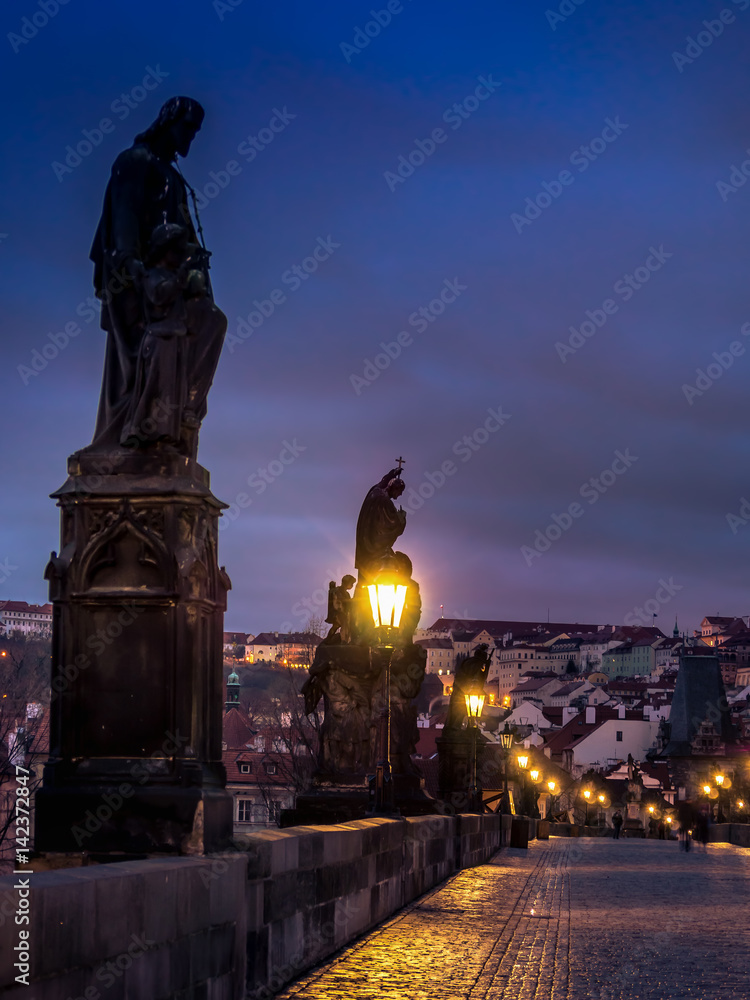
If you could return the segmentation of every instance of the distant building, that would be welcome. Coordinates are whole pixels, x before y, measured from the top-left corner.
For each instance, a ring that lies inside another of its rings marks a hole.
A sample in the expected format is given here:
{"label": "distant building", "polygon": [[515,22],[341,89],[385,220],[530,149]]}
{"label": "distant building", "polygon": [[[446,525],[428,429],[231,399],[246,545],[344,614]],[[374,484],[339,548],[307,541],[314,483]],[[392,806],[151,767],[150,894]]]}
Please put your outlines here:
{"label": "distant building", "polygon": [[6,633],[21,632],[28,636],[37,635],[46,637],[51,634],[52,620],[52,605],[48,603],[40,606],[21,601],[8,601],[0,601],[0,626]]}
{"label": "distant building", "polygon": [[317,647],[323,639],[314,633],[294,633],[261,632],[245,645],[245,663],[255,663],[260,661],[275,662],[292,667],[308,668],[312,663]]}

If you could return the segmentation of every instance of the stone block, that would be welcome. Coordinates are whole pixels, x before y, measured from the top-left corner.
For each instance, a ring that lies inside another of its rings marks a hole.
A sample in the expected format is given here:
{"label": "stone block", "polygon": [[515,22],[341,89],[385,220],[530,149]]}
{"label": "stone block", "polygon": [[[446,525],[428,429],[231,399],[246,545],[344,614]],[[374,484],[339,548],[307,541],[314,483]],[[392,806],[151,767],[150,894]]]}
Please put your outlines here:
{"label": "stone block", "polygon": [[144,879],[143,875],[128,873],[118,877],[118,872],[111,872],[94,880],[96,899],[95,933],[98,958],[105,958],[122,953],[130,945],[133,934],[146,935]]}
{"label": "stone block", "polygon": [[324,842],[324,852],[323,865],[329,865],[362,857],[362,850],[363,832],[353,824],[341,825],[334,828],[326,835]]}
{"label": "stone block", "polygon": [[245,887],[246,915],[246,926],[248,932],[259,930],[264,924],[264,908],[265,880],[257,880],[248,883]]}
{"label": "stone block", "polygon": [[299,871],[295,870],[274,876],[264,881],[263,923],[269,924],[275,921],[282,920],[296,912],[301,908],[314,905],[317,877],[314,871]]}
{"label": "stone block", "polygon": [[[134,960],[132,966],[124,972],[124,990],[125,1000],[141,1000],[145,997],[156,997],[168,995],[171,988],[170,976],[171,972],[170,945],[164,945],[146,950]],[[109,994],[107,990],[106,995],[109,1000]]]}
{"label": "stone block", "polygon": [[232,974],[227,974],[210,981],[208,993],[209,1000],[240,1000],[244,995],[244,985],[241,984],[241,992],[237,987]]}
{"label": "stone block", "polygon": [[225,869],[219,873],[218,858],[211,860],[210,873],[212,877],[209,884],[210,916],[210,924],[214,925],[240,921],[245,902],[247,858],[243,855],[229,855],[220,859],[227,865]]}
{"label": "stone block", "polygon": [[258,930],[249,932],[246,941],[246,974],[247,990],[251,992],[267,982],[269,977],[269,927],[263,927]]}
{"label": "stone block", "polygon": [[174,889],[174,880],[170,871],[165,866],[156,866],[142,875],[145,936],[158,943],[175,941],[177,935],[177,895]]}
{"label": "stone block", "polygon": [[271,843],[258,840],[254,840],[248,849],[247,856],[247,876],[249,880],[262,879],[270,876],[271,872],[271,853],[272,847]]}
{"label": "stone block", "polygon": [[210,883],[206,881],[210,873],[210,864],[202,861],[195,863],[188,863],[170,873],[168,886],[176,897],[177,919],[177,936],[193,934],[208,926],[210,921]]}
{"label": "stone block", "polygon": [[238,964],[238,956],[236,952],[236,940],[235,929],[232,924],[210,928],[208,934],[209,977],[213,979],[223,977],[234,970]]}
{"label": "stone block", "polygon": [[[96,953],[96,885],[94,880],[81,880],[63,871],[39,873],[31,876],[31,899],[32,911],[41,912],[41,921],[35,925],[41,933],[31,950],[32,977],[43,977],[88,964]],[[125,947],[129,942],[129,936],[120,942]]]}
{"label": "stone block", "polygon": [[314,869],[323,864],[324,856],[324,835],[317,830],[306,828],[295,828],[298,835],[299,869]]}
{"label": "stone block", "polygon": [[189,937],[181,937],[169,944],[170,968],[170,979],[171,989],[176,993],[189,988],[191,984],[191,965],[190,942]]}
{"label": "stone block", "polygon": [[211,973],[211,958],[209,946],[210,930],[206,927],[195,933],[191,934],[187,937],[190,951],[190,982],[194,984],[208,979]]}

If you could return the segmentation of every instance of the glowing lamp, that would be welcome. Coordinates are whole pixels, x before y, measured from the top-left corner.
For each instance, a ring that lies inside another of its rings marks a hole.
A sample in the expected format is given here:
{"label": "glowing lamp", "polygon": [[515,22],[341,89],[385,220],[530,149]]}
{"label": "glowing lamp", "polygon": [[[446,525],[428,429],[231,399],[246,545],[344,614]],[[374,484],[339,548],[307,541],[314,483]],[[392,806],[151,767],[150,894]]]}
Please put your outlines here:
{"label": "glowing lamp", "polygon": [[547,783],[548,788],[550,793],[554,793],[556,786],[556,782],[553,780],[549,780]]}
{"label": "glowing lamp", "polygon": [[744,801],[740,800],[738,802],[738,808],[740,809],[742,809],[746,806],[745,805]]}
{"label": "glowing lamp", "polygon": [[540,776],[540,771],[536,769],[532,769],[529,773],[532,781],[537,782]]}
{"label": "glowing lamp", "polygon": [[725,778],[723,774],[719,774],[715,775],[715,779],[716,785],[720,787],[724,784]]}
{"label": "glowing lamp", "polygon": [[598,800],[600,803],[604,803],[605,799],[605,795],[601,794],[598,796]]}
{"label": "glowing lamp", "polygon": [[709,795],[711,791],[711,786],[707,784],[703,786],[703,788],[704,794]]}
{"label": "glowing lamp", "polygon": [[529,756],[525,754],[518,754],[517,761],[520,768],[525,769],[528,767],[529,761]]}
{"label": "glowing lamp", "polygon": [[379,579],[376,583],[367,586],[374,625],[378,628],[399,628],[406,596],[407,586],[400,584],[391,581],[387,582],[383,579]]}
{"label": "glowing lamp", "polygon": [[583,795],[586,800],[588,801],[590,799],[592,792],[588,789],[587,789],[583,791]]}
{"label": "glowing lamp", "polygon": [[485,696],[483,689],[478,689],[465,694],[465,699],[468,718],[476,720],[481,718],[482,711],[484,706]]}
{"label": "glowing lamp", "polygon": [[504,729],[500,734],[500,739],[503,750],[507,752],[511,749],[513,741],[513,734],[506,722]]}
{"label": "glowing lamp", "polygon": [[652,805],[648,807],[648,809],[649,813],[653,814],[654,812],[654,806]]}

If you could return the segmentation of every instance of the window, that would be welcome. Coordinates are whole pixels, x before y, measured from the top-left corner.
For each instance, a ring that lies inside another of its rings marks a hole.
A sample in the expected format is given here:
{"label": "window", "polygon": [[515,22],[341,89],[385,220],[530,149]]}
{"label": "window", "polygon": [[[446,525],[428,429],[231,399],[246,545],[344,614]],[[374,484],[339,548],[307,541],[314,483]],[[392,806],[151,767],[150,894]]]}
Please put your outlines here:
{"label": "window", "polygon": [[275,763],[270,763],[266,762],[264,766],[266,774],[271,775],[275,775],[277,772],[277,767]]}
{"label": "window", "polygon": [[621,742],[623,741],[623,731],[616,731],[616,741]]}
{"label": "window", "polygon": [[252,823],[252,817],[253,799],[249,798],[237,798],[237,822],[242,823]]}
{"label": "window", "polygon": [[241,774],[252,774],[252,763],[241,763],[239,766],[239,770]]}
{"label": "window", "polygon": [[280,820],[281,804],[280,802],[270,802],[268,805],[268,814],[269,822],[277,822]]}

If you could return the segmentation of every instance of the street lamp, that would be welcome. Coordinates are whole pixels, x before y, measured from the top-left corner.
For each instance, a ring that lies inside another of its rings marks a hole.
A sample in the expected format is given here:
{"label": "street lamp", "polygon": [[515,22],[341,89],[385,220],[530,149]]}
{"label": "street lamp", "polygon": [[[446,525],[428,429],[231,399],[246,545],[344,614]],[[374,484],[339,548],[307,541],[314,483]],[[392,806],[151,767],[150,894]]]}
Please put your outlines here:
{"label": "street lamp", "polygon": [[723,815],[721,807],[721,791],[725,781],[725,777],[721,772],[713,776],[717,787],[717,822],[723,822]]}
{"label": "street lamp", "polygon": [[390,759],[390,685],[391,659],[403,611],[407,589],[390,570],[384,569],[375,576],[373,583],[367,586],[377,645],[387,653],[380,719],[380,758],[376,764],[375,787],[375,814],[390,814],[395,811],[394,792]]}
{"label": "street lamp", "polygon": [[588,807],[592,792],[588,789],[584,789],[582,794],[585,800],[585,827],[588,827]]}
{"label": "street lamp", "polygon": [[480,805],[480,794],[477,779],[477,755],[478,721],[481,717],[485,699],[484,685],[480,679],[476,679],[465,693],[465,700],[468,720],[468,724],[472,731],[472,783],[470,789],[470,807],[477,812],[483,811]]}
{"label": "street lamp", "polygon": [[605,795],[600,793],[598,796],[599,807],[598,808],[598,826],[602,826],[602,810],[604,806],[605,802]]}
{"label": "street lamp", "polygon": [[503,752],[504,764],[504,790],[503,803],[501,809],[501,813],[506,814],[510,812],[509,802],[508,781],[508,761],[513,741],[513,734],[509,727],[507,721],[503,730],[500,734],[500,740]]}
{"label": "street lamp", "polygon": [[530,759],[528,754],[524,753],[517,754],[517,764],[521,771],[521,796],[523,815],[528,815],[527,802],[526,768],[528,768]]}
{"label": "street lamp", "polygon": [[556,784],[555,780],[551,779],[547,781],[547,786],[549,791],[550,797],[548,808],[548,815],[552,815],[554,812],[554,798],[555,794]]}

